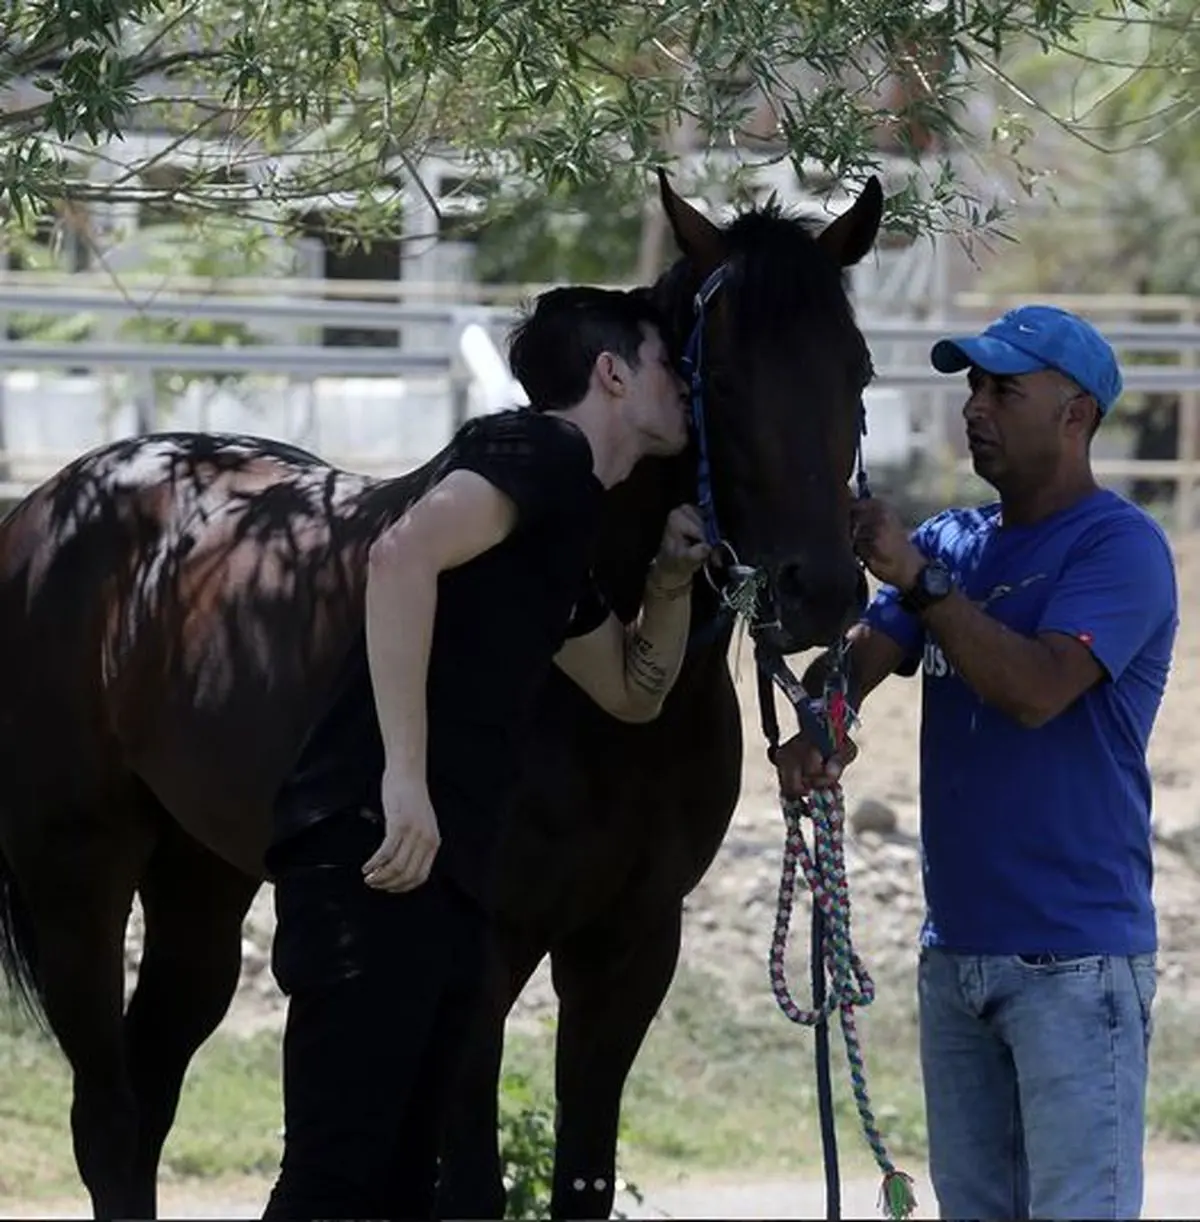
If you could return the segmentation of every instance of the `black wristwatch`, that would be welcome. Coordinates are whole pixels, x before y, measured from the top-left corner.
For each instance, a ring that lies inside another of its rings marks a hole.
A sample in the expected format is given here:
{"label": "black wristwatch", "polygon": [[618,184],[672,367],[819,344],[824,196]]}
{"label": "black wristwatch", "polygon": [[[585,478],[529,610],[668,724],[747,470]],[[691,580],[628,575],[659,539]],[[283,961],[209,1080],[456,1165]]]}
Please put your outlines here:
{"label": "black wristwatch", "polygon": [[918,614],[947,597],[953,588],[953,579],[947,566],[941,560],[931,560],[923,566],[912,586],[902,593],[899,602],[904,609],[913,614]]}

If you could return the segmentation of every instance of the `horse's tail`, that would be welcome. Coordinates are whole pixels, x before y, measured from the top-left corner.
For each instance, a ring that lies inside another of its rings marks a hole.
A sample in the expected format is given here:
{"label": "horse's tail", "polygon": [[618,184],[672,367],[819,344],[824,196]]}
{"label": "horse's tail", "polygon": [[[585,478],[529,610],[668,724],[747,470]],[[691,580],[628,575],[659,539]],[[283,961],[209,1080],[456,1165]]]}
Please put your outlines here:
{"label": "horse's tail", "polygon": [[44,1000],[37,972],[35,943],[32,920],[19,891],[10,865],[0,852],[0,968],[7,982],[10,995],[39,1027],[46,1027]]}

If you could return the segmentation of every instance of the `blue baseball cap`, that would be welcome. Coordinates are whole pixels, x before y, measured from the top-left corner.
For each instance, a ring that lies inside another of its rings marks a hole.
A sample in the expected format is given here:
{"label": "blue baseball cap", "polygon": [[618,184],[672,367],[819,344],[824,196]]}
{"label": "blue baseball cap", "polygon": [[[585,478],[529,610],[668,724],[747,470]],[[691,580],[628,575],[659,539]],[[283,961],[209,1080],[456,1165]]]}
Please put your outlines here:
{"label": "blue baseball cap", "polygon": [[1013,309],[991,324],[979,336],[946,338],[937,342],[931,350],[931,362],[939,372],[954,373],[973,365],[992,375],[1010,376],[1052,368],[1067,377],[1095,399],[1103,417],[1122,394],[1123,379],[1112,347],[1090,323],[1068,311],[1045,305],[1029,305]]}

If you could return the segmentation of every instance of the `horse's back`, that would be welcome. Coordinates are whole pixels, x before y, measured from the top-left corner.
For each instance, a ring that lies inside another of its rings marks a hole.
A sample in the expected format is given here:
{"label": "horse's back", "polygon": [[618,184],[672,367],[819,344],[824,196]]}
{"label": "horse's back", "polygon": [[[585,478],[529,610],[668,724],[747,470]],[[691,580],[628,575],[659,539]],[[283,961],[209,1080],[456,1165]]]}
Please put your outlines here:
{"label": "horse's back", "polygon": [[88,764],[97,785],[122,768],[141,777],[189,832],[243,868],[254,869],[266,835],[265,808],[345,650],[361,608],[365,554],[372,538],[406,498],[371,480],[335,469],[303,450],[278,442],[234,435],[158,434],[110,444],[81,457],[28,496],[0,525],[0,710],[12,741],[4,755],[34,788],[45,784],[49,751],[57,750],[62,768]]}

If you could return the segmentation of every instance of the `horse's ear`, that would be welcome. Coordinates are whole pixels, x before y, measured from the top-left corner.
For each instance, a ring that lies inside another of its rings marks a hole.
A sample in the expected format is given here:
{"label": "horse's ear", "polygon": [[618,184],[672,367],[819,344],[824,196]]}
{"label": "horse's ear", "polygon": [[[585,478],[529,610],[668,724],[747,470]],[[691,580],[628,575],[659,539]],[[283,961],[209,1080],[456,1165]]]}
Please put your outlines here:
{"label": "horse's ear", "polygon": [[857,264],[871,249],[875,241],[882,217],[883,195],[880,183],[876,176],[871,176],[853,205],[824,229],[817,240],[838,266],[847,267]]}
{"label": "horse's ear", "polygon": [[662,203],[681,253],[694,262],[703,276],[714,269],[725,259],[725,245],[720,230],[672,189],[664,170],[658,166],[657,171]]}

